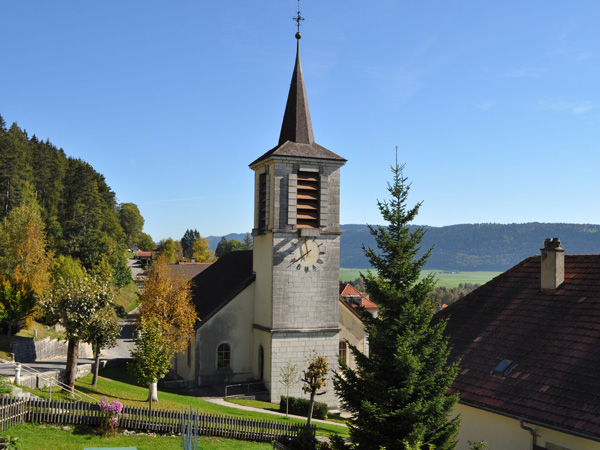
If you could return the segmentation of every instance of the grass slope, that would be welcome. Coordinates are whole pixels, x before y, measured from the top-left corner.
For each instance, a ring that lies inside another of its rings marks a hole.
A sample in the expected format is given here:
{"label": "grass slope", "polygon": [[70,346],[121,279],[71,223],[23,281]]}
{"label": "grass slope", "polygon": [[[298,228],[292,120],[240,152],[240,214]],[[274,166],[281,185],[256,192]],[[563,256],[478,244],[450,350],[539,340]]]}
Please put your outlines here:
{"label": "grass slope", "polygon": [[[125,405],[147,407],[148,388],[135,383],[121,367],[114,369],[106,369],[101,372],[97,388],[91,386],[92,375],[90,374],[76,381],[76,389],[98,400],[105,396],[111,401],[118,400]],[[181,410],[182,405],[186,409],[191,406],[194,410],[198,409],[203,412],[266,420],[272,421],[276,420],[289,423],[306,423],[301,420],[272,415],[272,414],[249,411],[217,405],[196,397],[185,395],[173,390],[161,389],[158,396],[159,404],[154,403],[153,408]],[[317,423],[317,435],[328,436],[334,432],[347,437],[348,431],[346,427]],[[31,392],[40,397],[49,398],[49,389],[40,390],[36,389]],[[53,399],[58,398],[70,399],[67,394],[62,393],[57,396],[56,387],[53,391]]]}

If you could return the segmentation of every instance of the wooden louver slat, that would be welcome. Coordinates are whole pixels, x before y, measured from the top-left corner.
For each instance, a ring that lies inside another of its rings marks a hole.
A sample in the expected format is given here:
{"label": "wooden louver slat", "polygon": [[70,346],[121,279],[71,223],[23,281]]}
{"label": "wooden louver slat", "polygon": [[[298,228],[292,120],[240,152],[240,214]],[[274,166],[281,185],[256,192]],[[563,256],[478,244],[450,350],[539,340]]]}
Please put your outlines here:
{"label": "wooden louver slat", "polygon": [[259,233],[262,233],[266,231],[267,223],[266,217],[267,207],[267,182],[266,173],[264,173],[259,175],[259,210],[258,225]]}
{"label": "wooden louver slat", "polygon": [[319,222],[319,178],[318,174],[311,172],[305,172],[299,171],[297,178],[297,228],[318,228]]}

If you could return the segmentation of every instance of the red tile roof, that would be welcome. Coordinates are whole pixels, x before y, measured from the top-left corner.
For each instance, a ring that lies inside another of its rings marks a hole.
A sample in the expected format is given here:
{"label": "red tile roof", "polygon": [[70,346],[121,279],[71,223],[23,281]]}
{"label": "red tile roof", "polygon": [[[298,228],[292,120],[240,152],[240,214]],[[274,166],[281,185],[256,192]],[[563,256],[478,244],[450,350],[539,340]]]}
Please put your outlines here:
{"label": "red tile roof", "polygon": [[[600,440],[600,255],[565,255],[565,282],[553,293],[541,293],[540,288],[540,257],[531,257],[522,262],[438,313],[436,319],[449,318],[445,333],[450,337],[453,358],[462,357],[460,372],[452,388],[459,391],[461,402],[510,416],[522,418],[529,422],[579,433],[596,440]],[[517,364],[506,376],[496,376],[491,373],[503,360],[511,360]]]}
{"label": "red tile roof", "polygon": [[367,309],[378,309],[378,306],[374,302],[370,301],[368,294],[359,292],[355,287],[348,283],[340,283],[340,297],[345,298],[351,297],[352,298],[357,298],[361,299],[362,305]]}
{"label": "red tile roof", "polygon": [[186,278],[190,280],[205,270],[214,263],[197,263],[181,262],[177,264],[169,264],[170,269],[173,274],[185,276]]}

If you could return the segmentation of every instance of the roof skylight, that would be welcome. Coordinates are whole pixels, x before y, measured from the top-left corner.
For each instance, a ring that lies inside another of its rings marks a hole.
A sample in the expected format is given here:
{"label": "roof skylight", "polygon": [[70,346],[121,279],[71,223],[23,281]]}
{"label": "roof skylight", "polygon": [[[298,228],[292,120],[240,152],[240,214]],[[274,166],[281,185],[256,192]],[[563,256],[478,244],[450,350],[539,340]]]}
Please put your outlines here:
{"label": "roof skylight", "polygon": [[517,366],[517,362],[513,360],[505,359],[497,365],[492,371],[491,373],[493,376],[502,378],[506,376]]}

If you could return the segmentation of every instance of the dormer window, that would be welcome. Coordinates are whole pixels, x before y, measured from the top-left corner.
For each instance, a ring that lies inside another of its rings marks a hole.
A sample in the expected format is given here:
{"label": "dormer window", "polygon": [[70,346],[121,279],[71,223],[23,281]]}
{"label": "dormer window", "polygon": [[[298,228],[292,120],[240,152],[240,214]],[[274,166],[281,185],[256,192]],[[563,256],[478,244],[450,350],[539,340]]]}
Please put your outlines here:
{"label": "dormer window", "polygon": [[319,228],[319,172],[305,171],[302,170],[298,172],[297,181],[297,228]]}

